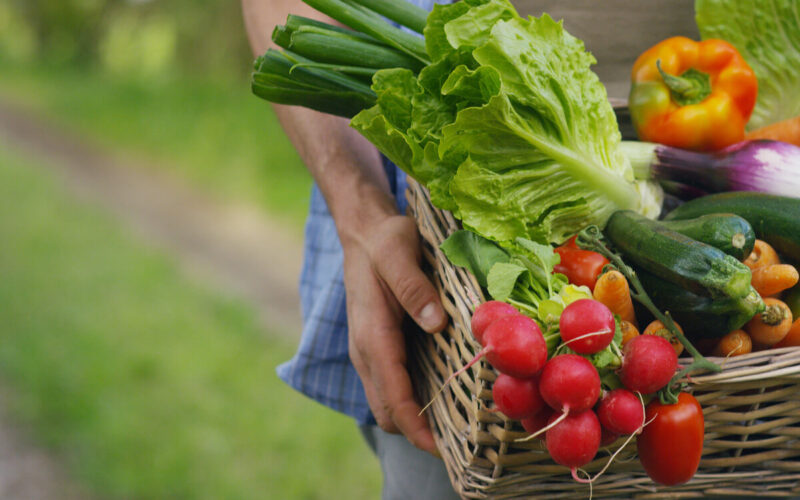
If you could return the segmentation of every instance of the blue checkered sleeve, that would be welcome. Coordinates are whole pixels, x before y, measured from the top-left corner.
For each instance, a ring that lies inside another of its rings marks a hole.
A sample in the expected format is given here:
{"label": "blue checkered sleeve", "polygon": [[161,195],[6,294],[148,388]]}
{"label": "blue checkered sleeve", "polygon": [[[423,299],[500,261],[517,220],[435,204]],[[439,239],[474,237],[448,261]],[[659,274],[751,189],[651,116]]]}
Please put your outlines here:
{"label": "blue checkered sleeve", "polygon": [[[347,322],[343,278],[343,255],[333,219],[318,188],[313,185],[310,203],[310,209],[305,228],[304,258],[299,287],[304,325],[298,350],[291,360],[279,366],[277,370],[279,377],[295,389],[324,405],[353,417],[361,424],[374,423],[362,385],[348,356]],[[406,183],[405,174],[385,159],[384,165],[397,201],[398,209],[402,214],[406,208],[404,194]]]}

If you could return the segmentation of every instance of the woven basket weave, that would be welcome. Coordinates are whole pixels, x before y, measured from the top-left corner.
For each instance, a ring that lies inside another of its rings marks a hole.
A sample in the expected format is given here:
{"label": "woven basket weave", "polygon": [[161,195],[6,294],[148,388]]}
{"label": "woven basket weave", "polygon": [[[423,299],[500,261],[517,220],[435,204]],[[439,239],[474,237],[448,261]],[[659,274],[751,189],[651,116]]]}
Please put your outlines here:
{"label": "woven basket weave", "polygon": [[[705,442],[699,470],[691,481],[683,485],[668,488],[656,485],[647,477],[635,455],[635,443],[629,443],[592,487],[592,497],[676,498],[714,496],[800,496],[800,348],[783,348],[752,353],[725,360],[721,373],[692,376],[689,388],[704,408]],[[497,373],[483,359],[449,384],[435,399],[427,412],[453,485],[463,498],[588,498],[589,486],[573,481],[567,468],[553,463],[540,440],[515,442],[526,435],[518,421],[508,419],[499,413],[486,411],[492,406],[491,387]],[[430,335],[418,331],[411,335],[412,376],[420,399],[426,402],[433,398],[447,377],[464,366],[480,349],[469,328],[474,296],[483,300],[482,291],[470,273],[449,263],[439,248],[442,241],[460,226],[450,213],[434,208],[425,189],[409,178],[409,208],[416,220],[423,242],[424,260],[452,321],[441,334]],[[624,442],[620,440],[601,450],[593,462],[583,468],[595,474],[606,464],[611,452]]]}

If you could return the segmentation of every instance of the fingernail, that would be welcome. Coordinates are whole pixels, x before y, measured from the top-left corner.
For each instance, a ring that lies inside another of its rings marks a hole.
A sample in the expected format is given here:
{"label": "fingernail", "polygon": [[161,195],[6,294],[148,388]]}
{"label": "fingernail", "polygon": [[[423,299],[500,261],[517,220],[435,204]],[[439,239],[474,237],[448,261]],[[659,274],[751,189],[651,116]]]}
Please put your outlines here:
{"label": "fingernail", "polygon": [[420,326],[424,329],[429,330],[437,328],[441,322],[441,313],[438,307],[435,303],[431,302],[426,305],[420,312],[419,319]]}

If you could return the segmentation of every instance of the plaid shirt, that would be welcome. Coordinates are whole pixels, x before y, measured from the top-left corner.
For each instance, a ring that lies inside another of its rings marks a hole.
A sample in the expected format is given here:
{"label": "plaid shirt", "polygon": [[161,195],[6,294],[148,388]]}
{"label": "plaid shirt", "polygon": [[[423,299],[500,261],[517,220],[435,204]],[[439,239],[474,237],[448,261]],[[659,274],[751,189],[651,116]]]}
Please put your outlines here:
{"label": "plaid shirt", "polygon": [[[333,409],[354,417],[361,424],[374,424],[375,420],[370,411],[362,384],[349,358],[348,347],[345,290],[343,282],[343,254],[333,219],[319,190],[315,184],[312,189],[309,214],[305,228],[304,259],[299,288],[304,325],[298,350],[292,359],[276,368],[279,377],[296,390]],[[406,203],[404,194],[407,186],[405,173],[384,158],[384,166],[400,213],[405,213]],[[433,0],[410,0],[415,4],[429,10],[433,5]]]}
{"label": "plaid shirt", "polygon": [[[361,424],[374,423],[361,382],[350,360],[348,352],[347,323],[343,277],[343,254],[333,219],[319,190],[315,184],[312,189],[309,214],[305,228],[304,259],[299,288],[304,325],[298,350],[290,361],[279,366],[277,372],[281,379],[300,392],[323,404],[353,417]],[[405,174],[385,159],[384,164],[400,213],[405,212],[405,199],[403,195],[406,187]]]}

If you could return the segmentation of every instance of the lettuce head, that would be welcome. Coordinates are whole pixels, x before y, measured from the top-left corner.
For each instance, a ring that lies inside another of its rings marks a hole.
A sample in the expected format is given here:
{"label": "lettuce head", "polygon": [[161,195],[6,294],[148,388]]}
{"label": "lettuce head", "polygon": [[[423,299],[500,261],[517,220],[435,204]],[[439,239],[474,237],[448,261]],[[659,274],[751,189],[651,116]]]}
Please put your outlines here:
{"label": "lettuce head", "polygon": [[548,15],[523,19],[507,0],[466,0],[449,5],[437,5],[429,16],[425,32],[426,48],[432,62],[416,76],[405,68],[379,71],[372,84],[378,97],[376,105],[359,113],[350,123],[398,165],[429,189],[433,203],[454,213],[468,229],[502,244],[522,238],[545,243],[559,243],[589,224],[603,225],[614,210],[632,209],[654,218],[660,212],[661,193],[656,185],[634,180],[631,166],[620,150],[621,135],[604,87],[590,67],[596,62],[581,42]]}
{"label": "lettuce head", "polygon": [[756,104],[747,127],[751,130],[800,115],[800,3],[796,0],[695,0],[696,20],[702,39],[716,38],[725,40],[734,45],[755,72],[758,80],[758,92]]}

